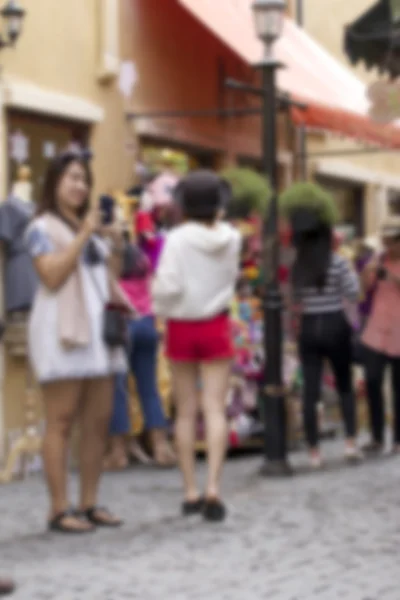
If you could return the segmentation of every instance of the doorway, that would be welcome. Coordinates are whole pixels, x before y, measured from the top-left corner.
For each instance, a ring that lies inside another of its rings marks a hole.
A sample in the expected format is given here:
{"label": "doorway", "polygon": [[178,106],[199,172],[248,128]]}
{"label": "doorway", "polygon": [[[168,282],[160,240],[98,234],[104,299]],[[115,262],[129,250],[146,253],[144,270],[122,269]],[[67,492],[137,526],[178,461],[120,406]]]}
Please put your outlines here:
{"label": "doorway", "polygon": [[88,147],[90,130],[88,125],[49,117],[34,113],[10,110],[7,114],[8,154],[8,189],[11,190],[17,178],[19,167],[24,164],[30,167],[32,174],[32,200],[36,201],[40,197],[45,174],[50,161],[59,153],[68,149],[82,149]]}

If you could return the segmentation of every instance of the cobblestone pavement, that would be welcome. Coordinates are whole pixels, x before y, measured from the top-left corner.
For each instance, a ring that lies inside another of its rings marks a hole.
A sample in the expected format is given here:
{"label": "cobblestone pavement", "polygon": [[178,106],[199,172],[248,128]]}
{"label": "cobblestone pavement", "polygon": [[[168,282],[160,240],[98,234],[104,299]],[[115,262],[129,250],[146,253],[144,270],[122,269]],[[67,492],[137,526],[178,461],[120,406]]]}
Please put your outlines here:
{"label": "cobblestone pavement", "polygon": [[[104,531],[84,537],[62,537],[42,532],[47,500],[40,478],[0,488],[0,572],[14,574],[20,586],[14,600],[122,600],[126,599],[165,600],[343,600],[400,600],[400,575],[398,565],[398,553],[400,534],[400,458],[383,459],[352,468],[343,466],[339,459],[340,449],[335,442],[328,446],[329,466],[323,473],[308,473],[303,468],[297,477],[286,481],[268,481],[257,476],[260,459],[250,458],[230,461],[225,472],[225,489],[231,516],[223,526],[207,525],[196,518],[185,521],[179,517],[180,481],[177,472],[135,471],[105,477],[102,501],[125,518],[125,527],[118,531]],[[76,493],[76,478],[72,476],[71,491]],[[305,457],[298,455],[294,458],[300,466]]]}

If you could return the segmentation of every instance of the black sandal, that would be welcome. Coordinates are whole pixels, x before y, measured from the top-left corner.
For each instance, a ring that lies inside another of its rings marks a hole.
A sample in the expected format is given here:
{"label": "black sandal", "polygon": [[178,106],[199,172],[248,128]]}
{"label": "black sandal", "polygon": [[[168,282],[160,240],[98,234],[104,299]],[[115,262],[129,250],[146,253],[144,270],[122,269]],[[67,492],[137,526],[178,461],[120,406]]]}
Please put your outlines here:
{"label": "black sandal", "polygon": [[[81,515],[87,519],[87,521],[97,527],[106,527],[117,528],[123,526],[123,521],[115,518],[109,510],[105,508],[95,506],[88,509],[82,511]],[[102,513],[110,518],[109,520],[102,518],[98,513]],[[112,521],[111,519],[116,519]]]}
{"label": "black sandal", "polygon": [[186,517],[197,515],[202,513],[204,506],[205,503],[204,498],[199,498],[198,500],[192,501],[184,501],[181,508],[182,510],[182,515]]}
{"label": "black sandal", "polygon": [[15,585],[13,581],[12,580],[0,578],[0,596],[7,596],[12,594],[15,590]]}
{"label": "black sandal", "polygon": [[204,503],[203,510],[203,517],[206,521],[215,522],[221,522],[225,520],[227,512],[225,505],[218,499],[206,499]]}
{"label": "black sandal", "polygon": [[67,510],[58,514],[49,522],[48,527],[49,531],[58,533],[69,534],[73,535],[76,534],[83,534],[92,533],[95,529],[95,527],[83,528],[76,528],[63,524],[64,519],[69,518],[74,518],[79,521],[83,523],[87,522],[82,515],[71,509]]}

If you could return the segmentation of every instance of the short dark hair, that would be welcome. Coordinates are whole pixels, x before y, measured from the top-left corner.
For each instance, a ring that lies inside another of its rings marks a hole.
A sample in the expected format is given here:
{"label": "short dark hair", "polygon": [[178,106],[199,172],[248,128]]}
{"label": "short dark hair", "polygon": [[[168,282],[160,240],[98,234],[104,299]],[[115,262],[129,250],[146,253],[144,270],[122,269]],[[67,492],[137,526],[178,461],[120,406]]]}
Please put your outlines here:
{"label": "short dark hair", "polygon": [[213,172],[206,170],[198,170],[190,173],[180,181],[175,190],[175,198],[181,210],[183,217],[190,220],[201,222],[212,222],[217,216],[219,211],[227,205],[231,192],[229,184]]}
{"label": "short dark hair", "polygon": [[86,214],[90,206],[90,195],[93,185],[93,177],[89,162],[88,154],[71,152],[65,152],[56,156],[51,162],[46,173],[41,198],[38,204],[38,214],[42,214],[46,212],[57,213],[57,205],[56,192],[59,184],[66,171],[72,163],[79,163],[84,169],[89,189],[89,193],[86,201],[79,212],[79,216],[82,217]]}

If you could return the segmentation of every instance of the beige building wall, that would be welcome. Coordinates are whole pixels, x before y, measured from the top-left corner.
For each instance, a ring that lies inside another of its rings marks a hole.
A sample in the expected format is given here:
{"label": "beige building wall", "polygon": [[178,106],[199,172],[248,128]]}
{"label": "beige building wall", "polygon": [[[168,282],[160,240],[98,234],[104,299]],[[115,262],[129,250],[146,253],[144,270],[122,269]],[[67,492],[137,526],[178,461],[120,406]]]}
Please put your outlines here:
{"label": "beige building wall", "polygon": [[[311,172],[328,171],[360,183],[365,183],[367,189],[365,210],[366,218],[366,231],[373,234],[388,211],[387,189],[400,190],[400,152],[361,153],[352,155],[344,153],[355,150],[362,150],[366,146],[335,136],[316,136],[310,135],[308,141],[308,150],[311,154],[317,152],[329,152],[343,150],[343,155],[314,158],[308,162]],[[373,4],[373,0],[303,0],[304,28],[311,36],[357,77],[368,85],[381,77],[376,70],[367,71],[362,63],[354,67],[349,61],[343,49],[345,25],[352,22]],[[295,18],[296,0],[291,0],[290,13]],[[374,218],[377,213],[379,218]]]}
{"label": "beige building wall", "polygon": [[[128,20],[129,0],[33,0],[20,0],[27,12],[22,34],[15,48],[3,50],[1,54],[2,76],[0,95],[1,198],[5,194],[7,186],[7,110],[11,108],[88,124],[91,132],[91,147],[94,152],[95,199],[99,193],[112,189],[125,188],[132,178],[134,155],[127,149],[128,131],[124,114],[125,102],[118,88],[118,76],[121,56],[124,56],[124,41],[129,40],[130,24]],[[0,360],[0,460],[4,451],[9,433],[20,428],[23,422],[26,377],[25,360],[12,358],[2,347]]]}
{"label": "beige building wall", "polygon": [[[19,95],[23,83],[33,85],[36,91],[54,95],[54,112],[61,105],[60,115],[73,120],[74,112],[82,121],[92,122],[92,145],[95,155],[94,167],[97,191],[125,185],[131,172],[132,158],[125,149],[126,127],[124,116],[124,102],[112,75],[117,73],[119,68],[120,40],[124,28],[129,28],[129,23],[123,18],[124,0],[70,0],[63,2],[52,0],[36,0],[32,2],[23,2],[27,11],[23,32],[15,49],[2,51],[1,56],[6,98],[8,86],[12,89],[8,96]],[[44,104],[44,113],[49,112],[49,107]],[[34,106],[35,112],[40,112],[40,106]],[[55,95],[65,95],[63,99]]]}

